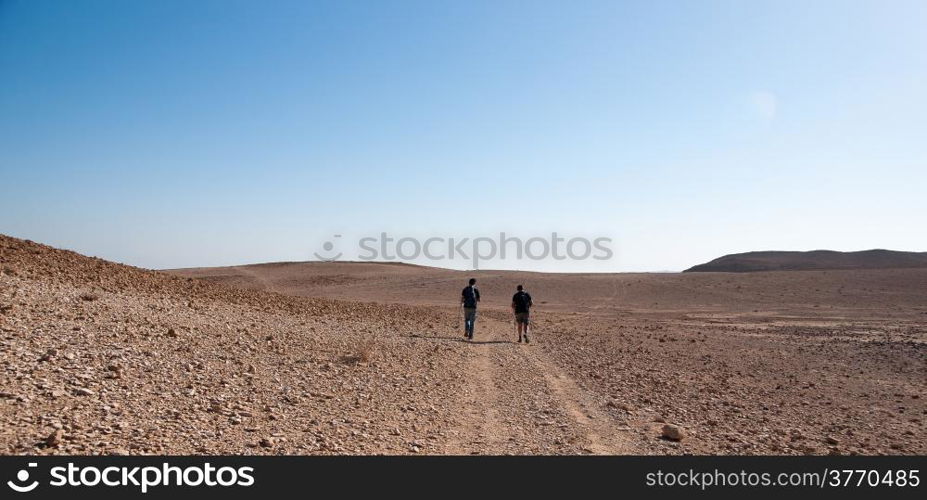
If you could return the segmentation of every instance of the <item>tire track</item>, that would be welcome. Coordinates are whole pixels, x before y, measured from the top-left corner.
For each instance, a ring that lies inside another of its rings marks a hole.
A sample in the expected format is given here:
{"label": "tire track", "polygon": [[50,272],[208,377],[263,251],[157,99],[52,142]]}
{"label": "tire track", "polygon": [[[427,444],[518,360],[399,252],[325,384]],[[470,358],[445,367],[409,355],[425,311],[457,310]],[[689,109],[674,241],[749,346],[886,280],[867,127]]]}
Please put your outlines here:
{"label": "tire track", "polygon": [[512,324],[484,315],[478,322],[475,341],[471,343],[459,342],[458,347],[466,351],[467,361],[462,370],[468,379],[467,388],[456,404],[458,417],[450,419],[456,428],[448,434],[454,436],[444,449],[451,454],[595,454],[608,455],[637,453],[630,441],[630,428],[617,422],[603,410],[595,400],[533,344],[519,344],[515,341]]}

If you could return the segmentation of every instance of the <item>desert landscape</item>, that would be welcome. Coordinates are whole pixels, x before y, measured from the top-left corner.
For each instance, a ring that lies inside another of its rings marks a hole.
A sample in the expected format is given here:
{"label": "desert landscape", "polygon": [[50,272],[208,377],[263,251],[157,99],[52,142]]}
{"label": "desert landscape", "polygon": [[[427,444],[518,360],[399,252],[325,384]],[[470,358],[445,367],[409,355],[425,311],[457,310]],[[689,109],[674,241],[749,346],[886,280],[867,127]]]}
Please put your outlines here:
{"label": "desert landscape", "polygon": [[[924,420],[927,415],[927,267],[745,272],[554,274],[507,271],[457,271],[393,263],[305,262],[159,271],[130,267],[6,236],[0,240],[0,454],[553,454],[924,455],[927,451]],[[518,283],[534,296],[532,344],[517,344],[508,303]],[[483,297],[474,343],[464,341],[458,299],[468,277],[476,277]]]}

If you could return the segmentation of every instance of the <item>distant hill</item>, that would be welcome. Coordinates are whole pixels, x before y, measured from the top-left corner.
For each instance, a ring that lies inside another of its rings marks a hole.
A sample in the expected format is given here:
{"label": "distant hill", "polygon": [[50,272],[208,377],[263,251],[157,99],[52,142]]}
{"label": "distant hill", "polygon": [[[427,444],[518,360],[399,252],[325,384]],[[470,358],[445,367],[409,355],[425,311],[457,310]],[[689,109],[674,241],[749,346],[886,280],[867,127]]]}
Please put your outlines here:
{"label": "distant hill", "polygon": [[927,268],[927,252],[907,252],[876,249],[867,251],[847,252],[820,250],[803,252],[793,251],[760,251],[726,255],[703,264],[697,265],[683,272],[746,272],[800,270],[838,270],[861,269],[914,268]]}

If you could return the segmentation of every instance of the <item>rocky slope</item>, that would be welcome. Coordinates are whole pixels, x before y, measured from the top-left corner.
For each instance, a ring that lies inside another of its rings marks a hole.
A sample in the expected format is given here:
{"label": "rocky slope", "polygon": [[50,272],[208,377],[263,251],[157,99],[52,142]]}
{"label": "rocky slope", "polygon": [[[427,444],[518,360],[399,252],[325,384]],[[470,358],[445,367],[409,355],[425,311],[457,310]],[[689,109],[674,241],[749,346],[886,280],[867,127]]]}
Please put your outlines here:
{"label": "rocky slope", "polygon": [[524,357],[493,328],[480,327],[481,343],[462,343],[456,310],[314,299],[226,287],[115,264],[0,235],[0,454],[272,454],[485,453],[587,453],[595,447],[567,410],[574,402],[545,385],[538,359]]}
{"label": "rocky slope", "polygon": [[0,452],[9,453],[399,453],[430,450],[446,425],[447,403],[431,397],[437,392],[456,391],[461,382],[455,364],[461,354],[445,353],[427,344],[406,342],[395,334],[397,330],[427,330],[445,319],[429,310],[297,298],[221,287],[114,264],[2,236],[0,243],[3,258],[0,327]]}

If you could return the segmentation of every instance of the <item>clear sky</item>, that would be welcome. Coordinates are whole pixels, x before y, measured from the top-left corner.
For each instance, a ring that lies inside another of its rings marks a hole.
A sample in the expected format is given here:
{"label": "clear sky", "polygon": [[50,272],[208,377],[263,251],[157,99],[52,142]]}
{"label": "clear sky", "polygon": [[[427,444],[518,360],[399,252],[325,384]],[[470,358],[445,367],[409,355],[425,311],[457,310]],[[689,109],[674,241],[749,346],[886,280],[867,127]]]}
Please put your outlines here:
{"label": "clear sky", "polygon": [[729,253],[753,250],[870,249],[927,251],[927,1],[908,1],[460,1],[50,1],[0,1],[0,232],[139,266],[155,268],[220,265],[279,260],[308,260],[331,235],[491,236],[501,231],[525,237],[548,234],[613,237],[616,258],[605,262],[504,262],[492,267],[558,270],[678,270]]}

